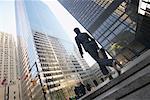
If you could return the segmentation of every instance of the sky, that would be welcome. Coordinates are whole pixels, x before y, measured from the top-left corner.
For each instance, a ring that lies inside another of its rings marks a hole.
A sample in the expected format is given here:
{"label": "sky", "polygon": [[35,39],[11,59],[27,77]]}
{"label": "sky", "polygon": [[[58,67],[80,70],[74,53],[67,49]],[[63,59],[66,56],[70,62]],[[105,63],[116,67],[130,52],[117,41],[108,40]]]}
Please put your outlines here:
{"label": "sky", "polygon": [[15,19],[14,6],[14,2],[11,0],[0,0],[0,31],[2,32],[6,32],[11,34],[15,34],[16,32]]}
{"label": "sky", "polygon": [[[81,25],[80,24],[67,10],[56,0],[43,0],[44,3],[48,5],[51,10],[55,15],[57,19],[58,19],[60,23],[63,27],[66,32],[69,36],[73,43],[76,45],[74,37],[76,36],[76,35],[73,30],[75,27],[79,27],[81,31],[82,32],[86,32],[90,35],[85,29],[85,28]],[[90,66],[92,66],[95,62],[95,61],[88,53],[84,51],[84,55],[83,55],[85,59],[89,65]]]}
{"label": "sky", "polygon": [[[88,32],[78,23],[79,22],[75,20],[69,12],[67,12],[67,10],[60,4],[59,3],[57,0],[42,0],[44,3],[48,5],[48,6],[54,14],[60,23],[61,24],[68,35],[73,43],[76,45],[74,38],[76,35],[73,31],[73,30],[75,27],[79,27],[82,33],[83,32]],[[15,13],[14,0],[0,0],[0,31],[2,32],[6,32],[12,34],[15,38],[16,40],[16,28],[15,17]],[[89,65],[90,66],[94,64],[95,62],[89,55],[89,54],[84,51],[84,55],[83,55],[86,61]]]}

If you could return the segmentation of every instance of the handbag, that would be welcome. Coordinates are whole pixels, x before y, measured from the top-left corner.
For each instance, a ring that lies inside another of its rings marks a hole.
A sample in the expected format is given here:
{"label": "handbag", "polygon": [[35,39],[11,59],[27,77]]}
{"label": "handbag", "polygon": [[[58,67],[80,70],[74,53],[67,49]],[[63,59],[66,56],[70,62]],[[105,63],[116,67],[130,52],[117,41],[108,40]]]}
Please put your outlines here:
{"label": "handbag", "polygon": [[98,55],[100,59],[103,59],[104,58],[103,53],[101,49],[98,50]]}
{"label": "handbag", "polygon": [[108,59],[108,57],[105,51],[105,49],[101,48],[100,50],[99,48],[98,54],[101,59]]}

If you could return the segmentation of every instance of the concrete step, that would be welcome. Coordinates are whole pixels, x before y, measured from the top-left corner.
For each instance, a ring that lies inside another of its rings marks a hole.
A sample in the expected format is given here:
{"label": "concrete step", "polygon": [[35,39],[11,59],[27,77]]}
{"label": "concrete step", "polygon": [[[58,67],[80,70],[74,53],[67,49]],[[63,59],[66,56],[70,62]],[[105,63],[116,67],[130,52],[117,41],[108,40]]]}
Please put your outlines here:
{"label": "concrete step", "polygon": [[123,70],[124,73],[118,77],[110,81],[107,81],[101,84],[94,90],[82,97],[81,100],[150,100],[150,91],[149,93],[150,85],[150,50],[140,56],[136,59],[128,64]]}

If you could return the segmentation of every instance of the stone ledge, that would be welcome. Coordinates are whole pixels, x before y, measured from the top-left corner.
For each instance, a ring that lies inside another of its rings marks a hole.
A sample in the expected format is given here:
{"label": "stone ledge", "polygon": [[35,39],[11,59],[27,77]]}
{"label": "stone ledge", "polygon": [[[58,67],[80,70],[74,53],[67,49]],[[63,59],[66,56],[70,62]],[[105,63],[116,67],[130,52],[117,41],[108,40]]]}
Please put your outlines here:
{"label": "stone ledge", "polygon": [[98,99],[103,100],[120,100],[120,99],[125,97],[135,91],[136,91],[141,88],[149,84],[150,84],[150,64],[149,66],[142,70],[137,73],[129,78],[118,84],[107,91],[103,93],[97,97],[96,98],[95,100],[100,100]]}
{"label": "stone ledge", "polygon": [[[83,100],[91,100],[97,97],[101,97],[99,96],[101,95],[112,89],[114,87],[122,83],[126,84],[124,82],[125,80],[129,80],[130,78],[131,77],[136,75],[134,74],[136,74],[142,70],[143,70],[148,66],[150,65],[150,56],[148,55],[145,56],[147,57],[143,57],[142,55],[141,59],[143,59],[138,63],[131,67],[130,66],[130,70],[128,70],[118,77],[114,79],[106,84],[104,84],[100,86],[98,86],[96,90],[92,91],[88,94],[87,94],[80,99]],[[146,74],[144,71],[143,74],[145,73]],[[136,81],[135,79],[134,81]],[[134,80],[134,77],[133,78]],[[127,85],[128,87],[128,84]]]}

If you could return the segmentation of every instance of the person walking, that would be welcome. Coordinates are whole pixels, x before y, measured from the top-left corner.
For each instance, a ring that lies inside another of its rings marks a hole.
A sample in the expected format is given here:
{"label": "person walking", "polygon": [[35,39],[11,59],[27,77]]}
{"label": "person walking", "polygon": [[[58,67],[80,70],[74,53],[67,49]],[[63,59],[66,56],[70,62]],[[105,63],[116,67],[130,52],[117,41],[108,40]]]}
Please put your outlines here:
{"label": "person walking", "polygon": [[80,94],[80,90],[78,86],[75,86],[74,91],[76,95],[76,99],[79,99],[81,97]]}
{"label": "person walking", "polygon": [[[116,60],[114,59],[109,59],[105,56],[104,58],[100,58],[98,52],[99,54],[99,50],[103,50],[105,49],[99,49],[99,48],[95,40],[86,33],[81,33],[79,29],[80,28],[75,28],[74,31],[77,35],[75,38],[76,43],[77,45],[82,58],[83,58],[83,53],[81,45],[82,45],[86,52],[88,52],[93,59],[98,63],[101,70],[104,75],[110,79],[114,79],[113,78],[106,67],[107,66],[109,66],[114,67],[114,68],[118,73],[120,76],[121,72],[117,67],[116,64]],[[103,51],[102,51],[102,53],[105,53]],[[101,54],[103,55],[105,54],[103,54]]]}
{"label": "person walking", "polygon": [[82,96],[86,94],[86,90],[84,84],[80,82],[79,85],[80,83],[79,87],[80,87],[81,94]]}
{"label": "person walking", "polygon": [[80,81],[80,83],[78,83],[77,87],[76,85],[74,91],[76,95],[77,100],[78,99],[84,95],[86,94],[86,90],[84,84],[83,85]]}
{"label": "person walking", "polygon": [[87,90],[90,91],[91,91],[91,86],[88,82],[86,85]]}

